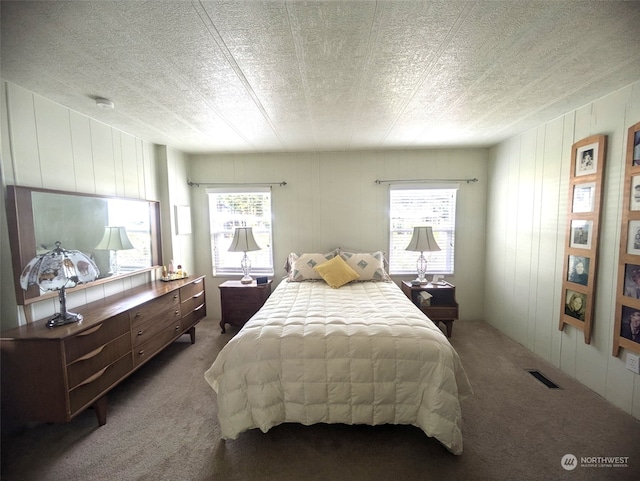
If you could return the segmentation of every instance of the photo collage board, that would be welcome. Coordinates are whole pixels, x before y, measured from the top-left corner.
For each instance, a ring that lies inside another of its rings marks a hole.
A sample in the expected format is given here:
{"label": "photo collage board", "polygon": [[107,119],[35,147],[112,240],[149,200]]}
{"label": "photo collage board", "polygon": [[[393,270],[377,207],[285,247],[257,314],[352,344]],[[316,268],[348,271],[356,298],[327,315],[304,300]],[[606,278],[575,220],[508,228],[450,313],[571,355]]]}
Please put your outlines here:
{"label": "photo collage board", "polygon": [[621,347],[640,354],[640,121],[628,129],[627,147],[625,161],[625,173],[618,278],[615,321],[613,341],[613,356],[619,356]]}
{"label": "photo collage board", "polygon": [[608,137],[604,135],[594,135],[575,143],[572,149],[566,236],[559,329],[563,330],[567,323],[583,331],[586,344],[590,344],[595,300],[595,294],[600,216],[602,199],[601,195]]}

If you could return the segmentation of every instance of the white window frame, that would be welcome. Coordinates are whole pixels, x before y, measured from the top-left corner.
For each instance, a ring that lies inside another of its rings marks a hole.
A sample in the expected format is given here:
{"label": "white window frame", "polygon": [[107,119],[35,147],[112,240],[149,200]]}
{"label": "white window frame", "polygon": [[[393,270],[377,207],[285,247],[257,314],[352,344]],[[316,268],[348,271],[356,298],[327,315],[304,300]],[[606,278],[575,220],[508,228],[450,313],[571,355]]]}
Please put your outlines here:
{"label": "white window frame", "polygon": [[[209,226],[213,276],[242,276],[241,262],[244,255],[242,252],[231,252],[227,250],[231,243],[236,227],[251,227],[257,244],[262,249],[247,253],[251,263],[250,275],[254,276],[259,275],[274,276],[273,262],[272,237],[273,225],[271,187],[243,187],[208,188],[207,193],[209,212]],[[223,214],[211,205],[214,199],[221,195],[249,195],[251,194],[268,194],[268,211],[262,216],[251,216],[246,213],[230,212]]]}
{"label": "white window frame", "polygon": [[[412,236],[413,227],[426,226],[431,226],[437,243],[441,251],[424,253],[427,263],[427,274],[454,275],[455,247],[455,228],[457,193],[459,185],[454,183],[447,184],[391,184],[389,192],[389,271],[391,275],[412,275],[417,273],[416,263],[420,253],[405,250]],[[424,194],[424,203],[408,209],[406,202],[410,202],[411,197],[419,198]],[[442,212],[443,207],[447,208],[444,216]]]}

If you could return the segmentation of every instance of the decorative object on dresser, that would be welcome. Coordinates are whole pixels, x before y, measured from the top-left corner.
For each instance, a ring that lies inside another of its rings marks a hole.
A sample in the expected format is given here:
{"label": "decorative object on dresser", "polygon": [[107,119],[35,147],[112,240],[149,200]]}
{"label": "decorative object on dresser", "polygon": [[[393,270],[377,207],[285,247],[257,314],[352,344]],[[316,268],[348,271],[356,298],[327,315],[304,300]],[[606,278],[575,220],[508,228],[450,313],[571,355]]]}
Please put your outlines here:
{"label": "decorative object on dresser", "polygon": [[436,241],[433,234],[432,227],[414,227],[412,238],[406,250],[411,251],[420,252],[420,256],[417,261],[416,268],[417,266],[418,277],[413,282],[414,284],[419,285],[425,284],[428,282],[426,278],[427,266],[427,261],[424,256],[424,252],[432,252],[441,250]]}
{"label": "decorative object on dresser", "polygon": [[[428,317],[436,324],[440,322],[445,324],[447,337],[452,337],[453,322],[458,319],[458,304],[455,298],[455,286],[447,282],[443,282],[436,284],[430,284],[418,286],[414,285],[409,281],[403,281],[401,285],[402,290],[409,299]],[[428,303],[424,300],[428,297]],[[426,293],[431,297],[423,295]]]}
{"label": "decorative object on dresser", "polygon": [[206,314],[205,283],[203,276],[166,283],[156,281],[79,307],[78,311],[84,318],[81,323],[67,325],[55,330],[46,329],[46,320],[38,321],[3,332],[0,340],[2,396],[2,414],[19,420],[43,422],[68,422],[90,406],[95,409],[99,425],[106,424],[106,396],[109,391],[180,336],[187,333],[191,336],[191,343],[195,343],[195,326]]}
{"label": "decorative object on dresser", "polygon": [[109,276],[118,274],[120,270],[118,264],[117,255],[118,257],[118,251],[125,250],[134,249],[126,231],[126,228],[122,226],[107,226],[101,240],[95,248],[95,250],[105,250],[109,251],[109,264],[110,270],[108,274]]}
{"label": "decorative object on dresser", "polygon": [[30,285],[37,285],[41,291],[57,291],[60,305],[60,312],[48,321],[46,325],[50,328],[80,321],[82,320],[82,315],[67,311],[66,302],[66,288],[71,288],[83,283],[91,282],[99,276],[99,270],[94,261],[82,252],[75,250],[67,250],[61,247],[61,242],[55,242],[56,247],[49,252],[34,257],[25,267],[20,277],[21,288],[26,291]]}
{"label": "decorative object on dresser", "polygon": [[256,251],[261,249],[255,241],[251,227],[235,227],[234,237],[228,251],[231,252],[241,252],[245,253],[241,262],[241,267],[244,275],[240,282],[244,284],[249,284],[253,282],[251,275],[250,277],[251,263],[247,255],[247,252],[252,251]]}
{"label": "decorative object on dresser", "polygon": [[260,309],[270,295],[272,280],[259,284],[255,281],[249,285],[240,281],[230,280],[224,282],[219,286],[221,299],[222,318],[220,322],[221,332],[226,333],[225,324],[241,327]]}

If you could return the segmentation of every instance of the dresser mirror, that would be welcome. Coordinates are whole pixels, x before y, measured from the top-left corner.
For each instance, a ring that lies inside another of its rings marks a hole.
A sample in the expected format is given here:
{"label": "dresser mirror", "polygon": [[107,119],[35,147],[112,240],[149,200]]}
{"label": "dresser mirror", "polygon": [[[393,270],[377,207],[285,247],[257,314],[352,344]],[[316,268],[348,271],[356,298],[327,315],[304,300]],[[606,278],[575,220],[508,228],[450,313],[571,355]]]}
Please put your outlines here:
{"label": "dresser mirror", "polygon": [[[17,302],[22,305],[31,303],[57,294],[41,293],[37,286],[32,286],[25,292],[20,286],[19,279],[23,268],[35,256],[52,250],[59,241],[64,249],[78,250],[90,256],[96,263],[101,275],[93,282],[104,283],[116,278],[137,274],[161,265],[161,247],[159,202],[136,199],[67,192],[19,186],[7,186],[7,215]],[[107,226],[124,227],[132,248],[117,250],[105,248],[104,237]],[[85,288],[80,286],[75,289]]]}

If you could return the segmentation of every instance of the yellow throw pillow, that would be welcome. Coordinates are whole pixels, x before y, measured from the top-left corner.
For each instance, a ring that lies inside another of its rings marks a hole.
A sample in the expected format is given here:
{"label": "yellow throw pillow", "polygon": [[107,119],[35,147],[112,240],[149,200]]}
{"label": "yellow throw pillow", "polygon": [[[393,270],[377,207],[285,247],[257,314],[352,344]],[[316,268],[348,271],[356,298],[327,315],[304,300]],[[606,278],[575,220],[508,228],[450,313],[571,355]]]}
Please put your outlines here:
{"label": "yellow throw pillow", "polygon": [[338,288],[360,277],[358,273],[353,270],[340,256],[338,256],[313,268],[315,269],[330,287],[334,288]]}

